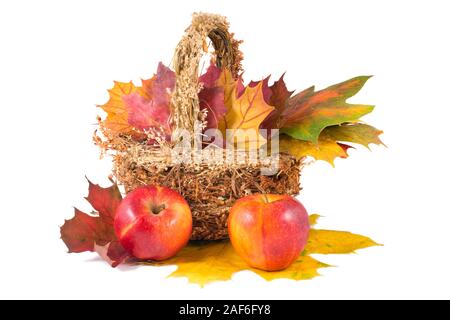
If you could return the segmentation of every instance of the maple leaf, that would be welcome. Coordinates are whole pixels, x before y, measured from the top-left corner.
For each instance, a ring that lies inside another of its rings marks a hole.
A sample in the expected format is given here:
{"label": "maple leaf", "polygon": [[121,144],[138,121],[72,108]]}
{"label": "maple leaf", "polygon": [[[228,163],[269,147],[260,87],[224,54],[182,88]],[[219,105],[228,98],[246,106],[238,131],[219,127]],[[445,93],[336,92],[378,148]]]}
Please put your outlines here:
{"label": "maple leaf", "polygon": [[268,84],[270,79],[270,76],[267,77],[260,81],[250,81],[249,85],[248,86],[252,88],[257,86],[262,82],[261,87],[262,85],[262,91],[264,99],[268,104],[271,104],[272,93],[272,89],[270,88]]}
{"label": "maple leaf", "polygon": [[137,87],[131,82],[127,83],[119,82],[115,81],[112,89],[108,90],[110,96],[108,102],[100,107],[107,113],[107,118],[103,121],[103,125],[110,130],[114,132],[121,133],[130,134],[133,130],[132,126],[128,123],[128,110],[124,102],[123,98],[130,95],[135,94],[142,94],[141,88]]}
{"label": "maple leaf", "polygon": [[[226,135],[226,129],[241,129],[246,130],[245,125],[245,121],[239,125],[244,125],[244,127],[234,128],[233,117],[229,115],[233,114],[233,110],[236,106],[236,100],[240,98],[243,94],[245,89],[243,85],[242,78],[235,79],[232,74],[228,69],[220,69],[211,63],[206,73],[199,78],[199,81],[203,84],[204,88],[199,94],[200,106],[202,110],[206,109],[208,111],[207,118],[207,125],[206,130],[211,128],[218,129],[222,132],[224,138]],[[220,141],[213,141],[212,143],[220,147],[225,147],[227,141],[219,139]],[[252,83],[251,87],[255,87],[257,83]],[[227,122],[231,119],[231,123]]]}
{"label": "maple leaf", "polygon": [[[279,80],[275,81],[273,85],[269,87],[271,93],[268,99],[266,97],[266,101],[275,108],[266,118],[261,125],[261,128],[269,130],[281,128],[279,123],[281,115],[284,111],[286,107],[288,100],[294,91],[290,91],[288,90],[284,81],[284,73]],[[269,131],[269,135],[271,134]]]}
{"label": "maple leaf", "polygon": [[218,85],[217,83],[222,72],[220,68],[211,63],[206,73],[201,76],[198,81],[204,85],[198,95],[199,99],[200,109],[207,112],[206,120],[207,124],[205,130],[212,129],[210,128],[216,129],[219,127],[219,123],[223,120],[227,111],[225,104],[225,97],[224,88]]}
{"label": "maple leaf", "polygon": [[173,90],[175,86],[176,77],[175,72],[170,69],[160,62],[158,65],[157,72],[154,77],[148,80],[142,80],[142,88],[145,93],[147,98],[151,99],[155,105],[169,105],[170,101],[170,94]]}
{"label": "maple leaf", "polygon": [[88,178],[89,189],[88,196],[85,198],[98,213],[102,220],[106,223],[111,225],[114,223],[115,211],[122,199],[120,191],[116,183],[111,186],[106,188],[101,187],[97,184],[93,184]]}
{"label": "maple leaf", "polygon": [[[221,77],[223,70],[218,67],[215,65],[214,61],[211,61],[209,66],[208,67],[206,72],[199,77],[199,82],[203,84],[203,87],[210,88],[218,86],[218,82],[220,77]],[[230,75],[231,77],[231,72]]]}
{"label": "maple leaf", "polygon": [[[310,231],[307,245],[302,255],[315,254],[346,254],[353,253],[357,250],[375,246],[382,246],[371,239],[364,236],[344,231],[323,230],[311,228]],[[312,214],[309,218],[311,227],[316,225],[321,216],[317,214]]]}
{"label": "maple leaf", "polygon": [[[222,133],[222,137],[218,137],[214,136],[214,140],[210,143],[218,147],[226,148],[226,139],[225,141],[227,125],[225,116],[227,112],[232,106],[232,98],[235,94],[240,97],[244,89],[242,78],[234,79],[232,73],[227,69],[221,69],[215,66],[214,63],[211,63],[206,73],[199,78],[199,80],[204,86],[206,90],[199,93],[200,107],[203,110],[208,110],[207,119],[208,124],[205,130],[207,134],[206,136],[210,141],[212,138],[207,131],[209,129],[217,129]],[[221,95],[218,97],[214,97],[214,90],[216,94]],[[218,100],[222,98],[222,102]]]}
{"label": "maple leaf", "polygon": [[128,111],[129,115],[128,121],[130,125],[142,131],[151,129],[162,130],[168,140],[171,132],[169,120],[170,116],[170,95],[175,86],[175,73],[160,62],[157,69],[157,73],[149,80],[142,80],[142,88],[140,94],[136,93],[124,97],[124,102]]}
{"label": "maple leaf", "polygon": [[241,96],[245,88],[243,84],[242,78],[234,79],[232,73],[227,69],[223,69],[219,77],[216,82],[217,86],[224,88],[224,102],[227,108],[231,108],[233,104],[233,99]]}
{"label": "maple leaf", "polygon": [[[161,262],[141,262],[141,264],[162,266],[173,265],[177,265],[177,270],[170,274],[169,277],[187,277],[190,283],[194,283],[203,286],[212,282],[230,280],[235,273],[247,270],[255,273],[268,281],[272,280],[281,279],[304,280],[313,278],[319,275],[318,269],[330,266],[317,260],[309,255],[313,253],[332,254],[353,253],[355,250],[379,245],[369,238],[347,232],[340,231],[322,230],[311,229],[307,247],[302,255],[290,266],[284,270],[272,272],[268,272],[256,269],[250,267],[237,255],[229,241],[224,241],[191,243],[177,254],[174,258]],[[315,224],[320,216],[316,214],[310,216],[311,225]]]}
{"label": "maple leaf", "polygon": [[278,124],[282,132],[287,134],[297,139],[317,143],[319,136],[323,129],[329,126],[341,124],[347,122],[356,122],[363,116],[373,111],[374,105],[347,104],[346,100],[356,94],[363,86],[370,77],[368,76],[360,76],[332,86],[317,92],[312,87],[290,98],[287,103],[278,120]]}
{"label": "maple leaf", "polygon": [[309,223],[311,227],[312,227],[316,225],[318,221],[321,217],[319,214],[311,214],[309,217]]}
{"label": "maple leaf", "polygon": [[287,153],[299,159],[309,156],[313,157],[316,160],[322,160],[328,162],[334,167],[334,160],[339,157],[344,158],[348,158],[347,146],[339,143],[332,139],[327,138],[322,135],[317,143],[295,139],[286,135],[281,135],[279,147],[281,152]]}
{"label": "maple leaf", "polygon": [[205,130],[213,128],[216,129],[219,127],[219,123],[224,119],[227,109],[224,103],[224,92],[223,88],[217,87],[211,88],[204,88],[199,92],[198,97],[199,95],[200,108],[202,111],[206,110],[207,112],[206,120],[207,124]]}
{"label": "maple leaf", "polygon": [[249,133],[255,135],[252,137],[248,137],[250,141],[245,142],[251,143],[250,142],[256,143],[256,147],[260,147],[265,141],[258,131],[261,124],[267,116],[274,108],[265,102],[263,92],[263,80],[253,87],[247,86],[242,93],[238,98],[236,90],[231,93],[231,99],[229,102],[229,108],[225,118],[226,122],[226,129],[231,129],[233,133],[232,137],[230,139],[233,144],[236,136],[241,143],[242,141],[240,135],[244,135],[246,130]]}
{"label": "maple leaf", "polygon": [[127,96],[123,97],[124,103],[126,106],[129,114],[128,121],[129,125],[141,131],[145,131],[151,128],[160,129],[168,136],[170,133],[170,128],[169,124],[170,110],[168,104],[155,104],[155,101],[143,97],[138,94],[132,94]]}
{"label": "maple leaf", "polygon": [[294,92],[295,91],[290,91],[288,90],[284,81],[284,73],[280,78],[279,80],[275,81],[273,85],[269,87],[272,93],[269,103],[274,106],[275,106],[278,111],[278,109],[283,110],[286,103],[291,96]]}
{"label": "maple leaf", "polygon": [[169,276],[174,277],[184,277],[188,276],[189,282],[199,284],[203,286],[208,283],[218,281],[230,280],[234,273],[246,270],[252,271],[267,280],[272,280],[285,278],[295,280],[303,280],[310,279],[318,275],[317,269],[329,266],[308,256],[302,256],[289,267],[283,270],[275,272],[268,272],[250,267],[237,255],[232,246],[227,240],[221,243],[205,244],[197,246],[193,245],[188,246],[185,253],[187,256],[173,259],[179,268]]}
{"label": "maple leaf", "polygon": [[169,260],[155,263],[151,262],[143,263],[145,264],[165,266],[166,265],[177,265],[178,269],[168,276],[171,277],[187,277],[190,283],[194,283],[203,286],[209,283],[219,281],[226,281],[231,279],[234,273],[246,270],[252,271],[267,280],[272,280],[284,278],[296,280],[303,280],[310,279],[318,275],[317,269],[329,266],[308,256],[301,257],[288,268],[284,270],[276,272],[268,272],[256,269],[250,267],[237,255],[229,241],[215,241],[217,242],[199,243],[191,243],[186,247],[175,257]]}
{"label": "maple leaf", "polygon": [[123,263],[133,259],[129,254],[123,247],[118,240],[114,240],[103,246],[95,244],[94,251],[98,253],[101,258],[102,258],[114,268]]}
{"label": "maple leaf", "polygon": [[343,254],[354,253],[356,250],[380,245],[367,237],[343,231],[321,230],[311,229],[310,232],[308,242],[304,252],[306,254]]}
{"label": "maple leaf", "polygon": [[102,245],[106,245],[111,239],[112,235],[106,225],[96,216],[89,215],[75,208],[75,214],[73,218],[65,221],[64,225],[61,228],[61,237],[68,248],[70,253],[78,253],[88,251],[94,251],[95,244],[96,242]]}
{"label": "maple leaf", "polygon": [[87,214],[75,208],[75,214],[73,218],[65,221],[64,225],[60,228],[61,238],[68,248],[70,253],[79,253],[89,251],[95,251],[114,267],[126,260],[130,258],[118,241],[114,231],[114,218],[117,206],[121,203],[122,197],[116,184],[114,184],[106,189],[92,183],[88,179],[89,187],[89,192],[86,199],[96,211],[91,214]]}
{"label": "maple leaf", "polygon": [[379,136],[384,132],[369,125],[361,123],[347,123],[337,126],[331,126],[324,129],[323,134],[337,141],[340,141],[356,143],[364,146],[368,148],[371,143],[379,145],[384,145]]}
{"label": "maple leaf", "polygon": [[339,126],[331,126],[324,129],[321,134],[317,143],[313,143],[309,141],[300,140],[284,135],[280,135],[280,151],[291,154],[298,159],[305,157],[310,156],[317,160],[324,160],[333,165],[336,157],[344,158],[348,158],[347,150],[352,147],[341,142],[351,143],[355,143],[363,145],[367,147],[372,143],[380,145],[383,144],[379,137],[383,132],[369,125],[358,123],[347,123]]}
{"label": "maple leaf", "polygon": [[170,135],[170,126],[169,122],[170,114],[170,95],[175,85],[175,73],[160,62],[156,74],[150,79],[146,80],[142,80],[142,87],[137,87],[131,82],[127,83],[115,82],[114,87],[109,92],[110,98],[106,104],[99,106],[108,114],[103,123],[106,128],[118,134],[122,133],[131,135],[137,139],[143,136],[138,134],[144,132],[152,128],[159,130],[166,136],[166,140]]}
{"label": "maple leaf", "polygon": [[319,276],[318,269],[323,268],[329,267],[329,265],[321,262],[310,256],[300,256],[294,263],[287,268],[283,270],[275,272],[269,272],[261,270],[255,269],[250,270],[254,272],[259,275],[266,280],[270,281],[279,279],[302,280],[309,280],[317,276]]}

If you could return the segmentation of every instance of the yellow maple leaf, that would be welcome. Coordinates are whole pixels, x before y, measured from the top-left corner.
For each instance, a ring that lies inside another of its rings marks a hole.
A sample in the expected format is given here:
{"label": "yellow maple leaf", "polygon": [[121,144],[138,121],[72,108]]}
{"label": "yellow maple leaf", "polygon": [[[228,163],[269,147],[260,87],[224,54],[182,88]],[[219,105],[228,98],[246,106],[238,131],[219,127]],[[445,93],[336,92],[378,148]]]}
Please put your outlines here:
{"label": "yellow maple leaf", "polygon": [[310,232],[308,242],[304,252],[306,254],[343,254],[354,253],[356,250],[380,245],[367,237],[343,231],[321,230],[311,229]]}
{"label": "yellow maple leaf", "polygon": [[259,275],[266,280],[270,281],[279,279],[302,280],[309,280],[317,276],[319,276],[318,269],[323,268],[329,267],[330,266],[317,260],[310,256],[300,256],[292,265],[285,269],[280,271],[272,272],[264,271],[256,269],[249,269],[251,270]]}
{"label": "yellow maple leaf", "polygon": [[216,83],[216,85],[224,89],[224,102],[227,107],[230,107],[232,103],[232,98],[235,93],[236,95],[236,92],[238,88],[238,84],[239,82],[234,79],[232,73],[227,69],[223,69]]}
{"label": "yellow maple leaf", "polygon": [[[216,85],[224,90],[224,104],[228,110],[232,108],[232,101],[233,101],[232,97],[240,92],[236,92],[243,88],[237,88],[243,86],[239,79],[235,80],[230,70],[224,68],[221,72],[219,77],[216,82]],[[218,124],[218,130],[222,133],[223,137],[226,137],[226,130],[227,128],[226,117],[223,117]]]}
{"label": "yellow maple leaf", "polygon": [[232,275],[236,272],[241,271],[247,268],[246,264],[242,260],[234,251],[229,241],[216,241],[218,242],[191,243],[186,247],[174,258],[158,263],[158,265],[177,265],[178,269],[172,273],[169,277],[187,277],[189,282],[199,284],[202,286],[210,282],[231,280]]}
{"label": "yellow maple leaf", "polygon": [[[279,279],[304,280],[313,278],[319,275],[318,269],[330,266],[317,260],[309,255],[313,253],[335,254],[346,253],[350,253],[356,250],[377,245],[373,240],[363,236],[352,234],[348,232],[325,230],[319,230],[311,229],[310,236],[307,247],[302,255],[290,266],[284,270],[273,272],[269,272],[252,268],[250,267],[237,255],[229,241],[201,242],[197,242],[191,243],[177,254],[174,258],[161,262],[146,262],[146,264],[162,266],[173,265],[177,265],[177,270],[170,274],[169,277],[187,277],[190,283],[194,283],[203,286],[212,282],[230,280],[235,273],[242,271],[252,271],[268,281]],[[320,216],[316,214],[310,216],[310,220],[311,226],[315,224]]]}
{"label": "yellow maple leaf", "polygon": [[190,283],[194,283],[203,286],[212,282],[230,280],[234,273],[247,270],[252,271],[267,280],[272,280],[284,278],[295,280],[307,280],[319,275],[317,269],[329,266],[309,256],[302,256],[287,269],[275,272],[269,272],[252,268],[250,267],[237,255],[229,241],[218,241],[220,242],[200,243],[191,243],[185,248],[175,257],[167,261],[156,263],[150,263],[153,265],[177,265],[178,269],[168,276],[171,277],[187,277]]}
{"label": "yellow maple leaf", "polygon": [[348,155],[345,148],[344,148],[334,140],[327,137],[321,136],[317,144],[307,141],[299,140],[286,135],[281,135],[280,140],[280,151],[292,155],[298,159],[305,157],[310,156],[317,160],[323,160],[328,162],[334,166],[334,161],[336,157],[344,158],[348,157]]}
{"label": "yellow maple leaf", "polygon": [[318,214],[311,214],[309,217],[309,223],[311,227],[317,224],[318,220],[322,217]]}
{"label": "yellow maple leaf", "polygon": [[260,125],[268,115],[275,108],[265,103],[262,87],[263,83],[262,81],[253,87],[247,86],[239,97],[234,89],[231,93],[231,100],[229,103],[229,108],[225,118],[226,120],[226,128],[231,130],[231,137],[227,136],[228,139],[239,148],[246,146],[252,143],[251,147],[258,148],[266,142],[265,138],[260,135],[259,130]]}

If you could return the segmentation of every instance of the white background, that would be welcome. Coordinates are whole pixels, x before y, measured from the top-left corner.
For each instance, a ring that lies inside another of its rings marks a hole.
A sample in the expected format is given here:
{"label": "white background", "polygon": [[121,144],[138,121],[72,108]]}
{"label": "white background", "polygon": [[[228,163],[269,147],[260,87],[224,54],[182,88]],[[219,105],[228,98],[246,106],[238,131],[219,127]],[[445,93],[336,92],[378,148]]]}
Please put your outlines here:
{"label": "white background", "polygon": [[[0,298],[270,298],[304,299],[313,298],[450,298],[449,245],[450,214],[449,205],[449,97],[450,52],[448,32],[450,25],[448,1],[131,1],[18,1],[0,2],[0,130],[2,143],[0,161]],[[186,279],[164,279],[174,267],[111,268],[91,254],[69,255],[59,236],[59,226],[73,214],[72,205],[89,210],[83,198],[87,190],[85,174],[95,182],[106,184],[111,163],[99,160],[98,149],[90,142],[97,112],[95,104],[105,104],[113,80],[126,81],[151,77],[159,60],[169,64],[175,47],[194,11],[214,12],[228,16],[237,38],[243,39],[245,78],[257,80],[271,73],[274,80],[287,70],[286,80],[290,89],[303,89],[313,84],[320,88],[360,75],[375,75],[352,101],[375,104],[378,108],[364,120],[386,131],[383,138],[388,147],[353,150],[349,159],[336,161],[336,169],[321,161],[305,168],[302,182],[304,190],[299,198],[310,211],[324,215],[319,227],[350,231],[367,235],[386,246],[359,251],[357,255],[319,256],[320,260],[338,267],[321,270],[322,277],[300,282],[281,280],[268,283],[250,273],[236,274],[232,281],[209,285],[203,289],[187,283]]]}

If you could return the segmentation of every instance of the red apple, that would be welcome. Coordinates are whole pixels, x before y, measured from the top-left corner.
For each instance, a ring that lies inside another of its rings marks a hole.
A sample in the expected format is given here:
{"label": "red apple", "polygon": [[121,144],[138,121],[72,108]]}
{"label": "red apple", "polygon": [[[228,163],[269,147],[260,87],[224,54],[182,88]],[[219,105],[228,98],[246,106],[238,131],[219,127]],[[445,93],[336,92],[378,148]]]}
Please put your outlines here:
{"label": "red apple", "polygon": [[172,257],[182,248],[186,245],[191,235],[192,229],[192,217],[190,209],[187,202],[180,194],[173,190],[159,186],[145,186],[137,189],[128,194],[122,201],[117,210],[114,225],[116,234],[122,246],[136,258],[146,260],[163,260]]}
{"label": "red apple", "polygon": [[285,269],[295,261],[306,246],[310,227],[307,211],[299,201],[288,195],[257,194],[245,197],[237,201],[231,209],[228,221],[228,229],[231,242],[237,253],[252,267],[268,271],[275,271]]}

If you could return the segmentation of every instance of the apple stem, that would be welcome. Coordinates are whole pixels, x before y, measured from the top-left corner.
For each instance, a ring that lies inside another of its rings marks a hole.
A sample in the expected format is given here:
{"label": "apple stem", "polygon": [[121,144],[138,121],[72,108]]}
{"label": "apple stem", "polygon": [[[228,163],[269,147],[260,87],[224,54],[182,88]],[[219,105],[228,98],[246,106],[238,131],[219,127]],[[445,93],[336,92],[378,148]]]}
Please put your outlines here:
{"label": "apple stem", "polygon": [[165,210],[166,207],[165,204],[160,204],[162,205],[152,205],[150,206],[150,210],[153,214],[157,215],[158,214],[164,210]]}

